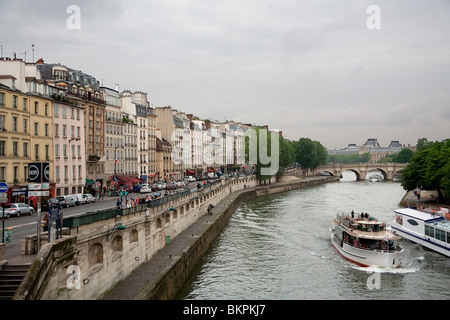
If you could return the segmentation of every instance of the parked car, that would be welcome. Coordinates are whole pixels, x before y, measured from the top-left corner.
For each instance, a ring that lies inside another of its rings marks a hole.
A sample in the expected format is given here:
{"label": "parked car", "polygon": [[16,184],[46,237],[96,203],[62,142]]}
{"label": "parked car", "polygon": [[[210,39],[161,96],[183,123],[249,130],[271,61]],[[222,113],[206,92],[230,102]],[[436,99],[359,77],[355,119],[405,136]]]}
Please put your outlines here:
{"label": "parked car", "polygon": [[146,193],[151,192],[151,190],[148,184],[142,184],[140,189],[140,193]]}
{"label": "parked car", "polygon": [[191,182],[198,180],[194,177],[192,176],[186,176],[185,179],[186,181]]}
{"label": "parked car", "polygon": [[85,196],[87,200],[86,199],[87,203],[95,203],[95,199],[96,200],[94,196],[92,194],[88,193],[87,194],[83,194],[83,196]]}
{"label": "parked car", "polygon": [[24,203],[13,203],[9,204],[5,204],[4,207],[4,217],[7,219],[11,217],[12,216],[16,216],[18,217],[22,215],[22,214],[26,214],[30,215],[34,214],[34,208]]}
{"label": "parked car", "polygon": [[66,207],[75,206],[75,202],[71,195],[66,195],[64,196],[57,196],[56,198],[61,206],[62,207]]}
{"label": "parked car", "polygon": [[76,206],[77,205],[79,205],[88,203],[86,197],[84,197],[84,194],[73,194],[72,197],[74,198]]}

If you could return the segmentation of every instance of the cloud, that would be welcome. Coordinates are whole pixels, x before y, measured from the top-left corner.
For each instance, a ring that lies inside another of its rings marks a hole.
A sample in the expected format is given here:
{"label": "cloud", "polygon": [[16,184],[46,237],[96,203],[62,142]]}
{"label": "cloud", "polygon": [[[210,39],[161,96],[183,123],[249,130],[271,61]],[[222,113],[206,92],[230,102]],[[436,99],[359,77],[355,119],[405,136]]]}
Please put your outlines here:
{"label": "cloud", "polygon": [[[81,10],[81,30],[69,30],[66,26],[67,8],[73,1],[0,1],[3,16],[0,22],[0,40],[6,56],[27,51],[27,60],[31,60],[31,44],[35,44],[35,58],[43,57],[47,62],[58,62],[91,74],[108,86],[120,85],[120,89],[141,90],[149,93],[149,98],[154,105],[169,105],[200,117],[221,120],[225,118],[251,123],[265,124],[283,130],[290,138],[311,137],[331,148],[338,148],[354,142],[354,137],[384,137],[388,140],[404,140],[413,144],[426,133],[440,140],[447,137],[442,125],[449,115],[448,106],[450,39],[449,1],[433,0],[427,3],[417,0],[347,2],[326,0],[226,0],[76,1]],[[373,3],[381,7],[381,30],[370,30],[366,28],[367,7]]]}

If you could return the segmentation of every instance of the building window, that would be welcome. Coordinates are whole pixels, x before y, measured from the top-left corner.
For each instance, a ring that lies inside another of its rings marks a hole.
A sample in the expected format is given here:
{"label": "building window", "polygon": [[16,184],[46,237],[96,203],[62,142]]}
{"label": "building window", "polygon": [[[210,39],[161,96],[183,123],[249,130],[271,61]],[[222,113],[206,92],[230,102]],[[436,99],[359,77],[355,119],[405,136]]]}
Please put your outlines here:
{"label": "building window", "polygon": [[4,106],[5,104],[5,95],[4,93],[0,93],[0,106]]}
{"label": "building window", "polygon": [[5,181],[5,180],[6,176],[5,178],[6,167],[0,167],[0,179],[1,181]]}
{"label": "building window", "polygon": [[34,135],[37,136],[38,134],[38,124],[36,121],[34,124]]}
{"label": "building window", "polygon": [[17,117],[13,117],[12,126],[12,130],[13,132],[17,132],[17,123],[18,119]]}
{"label": "building window", "polygon": [[18,171],[19,167],[15,166],[13,168],[13,180],[14,182],[18,182]]}
{"label": "building window", "polygon": [[23,119],[23,132],[26,133],[27,133],[27,132],[28,128],[27,130],[28,119]]}
{"label": "building window", "polygon": [[59,157],[59,144],[55,144],[55,157]]}
{"label": "building window", "polygon": [[17,141],[13,141],[13,156],[18,156],[18,143]]}
{"label": "building window", "polygon": [[26,111],[27,109],[27,98],[23,98],[23,110]]}
{"label": "building window", "polygon": [[55,103],[54,108],[54,116],[59,116],[59,108]]}
{"label": "building window", "polygon": [[49,159],[49,145],[45,145],[45,160],[48,161]]}
{"label": "building window", "polygon": [[35,144],[35,160],[39,160],[39,145],[37,144]]}
{"label": "building window", "polygon": [[48,129],[49,125],[47,124],[45,124],[45,136],[48,137]]}
{"label": "building window", "polygon": [[6,142],[4,141],[0,141],[0,156],[5,156],[5,146]]}
{"label": "building window", "polygon": [[39,103],[36,101],[35,100],[34,107],[34,113],[37,114],[38,114],[39,108]]}
{"label": "building window", "polygon": [[17,109],[17,96],[13,95],[13,106],[11,106],[15,109]]}
{"label": "building window", "polygon": [[24,157],[28,157],[28,143],[24,142],[23,145],[23,155]]}
{"label": "building window", "polygon": [[55,166],[55,180],[58,181],[60,180],[60,168],[59,166]]}

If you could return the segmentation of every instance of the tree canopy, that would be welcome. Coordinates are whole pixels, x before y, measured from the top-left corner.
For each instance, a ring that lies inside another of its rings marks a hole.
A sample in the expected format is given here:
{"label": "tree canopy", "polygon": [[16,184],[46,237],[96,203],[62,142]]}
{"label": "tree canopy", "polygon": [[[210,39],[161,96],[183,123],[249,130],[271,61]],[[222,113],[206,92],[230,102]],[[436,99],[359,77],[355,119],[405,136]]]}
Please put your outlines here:
{"label": "tree canopy", "polygon": [[430,142],[419,139],[419,141],[425,142],[420,147],[418,142],[418,149],[412,157],[408,166],[403,170],[402,175],[403,179],[402,184],[403,188],[408,191],[417,188],[428,190],[438,190],[439,194],[445,196],[448,200],[450,196],[450,140],[442,142]]}

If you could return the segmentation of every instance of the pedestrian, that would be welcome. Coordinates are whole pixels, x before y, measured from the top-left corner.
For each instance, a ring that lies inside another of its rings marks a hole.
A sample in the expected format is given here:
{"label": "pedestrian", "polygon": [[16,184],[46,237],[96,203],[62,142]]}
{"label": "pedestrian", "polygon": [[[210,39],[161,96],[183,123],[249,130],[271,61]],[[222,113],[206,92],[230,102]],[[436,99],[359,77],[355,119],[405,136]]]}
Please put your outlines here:
{"label": "pedestrian", "polygon": [[48,231],[48,223],[49,215],[50,214],[46,213],[41,223],[41,225],[44,231]]}
{"label": "pedestrian", "polygon": [[211,215],[211,209],[208,205],[207,211],[208,215]]}

